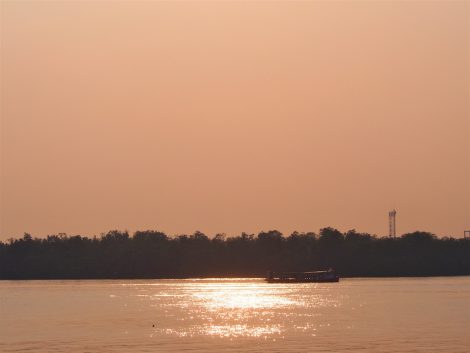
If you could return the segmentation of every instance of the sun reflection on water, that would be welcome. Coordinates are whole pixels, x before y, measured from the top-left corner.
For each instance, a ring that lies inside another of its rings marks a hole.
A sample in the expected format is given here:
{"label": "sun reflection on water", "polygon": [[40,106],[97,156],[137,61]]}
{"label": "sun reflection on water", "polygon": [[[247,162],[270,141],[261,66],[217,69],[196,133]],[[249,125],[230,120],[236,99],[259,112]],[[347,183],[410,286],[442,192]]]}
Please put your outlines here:
{"label": "sun reflection on water", "polygon": [[194,298],[198,301],[202,302],[205,307],[210,310],[237,309],[259,309],[278,308],[301,304],[280,294],[283,294],[261,285],[231,284],[210,284],[206,286],[202,286],[199,291],[193,294]]}
{"label": "sun reflection on water", "polygon": [[205,333],[208,335],[222,337],[261,337],[269,335],[277,334],[281,334],[281,329],[280,325],[270,325],[262,327],[261,326],[255,327],[247,325],[214,325],[206,328]]}
{"label": "sun reflection on water", "polygon": [[338,300],[332,297],[330,289],[326,287],[312,285],[294,284],[273,285],[257,280],[234,279],[230,281],[226,280],[190,281],[162,287],[157,291],[135,294],[152,302],[151,307],[161,308],[165,314],[164,321],[169,325],[156,326],[154,332],[179,337],[258,338],[271,339],[282,338],[286,332],[293,330],[315,336],[317,330],[325,324],[325,320],[319,321],[320,313],[323,308],[338,306]]}

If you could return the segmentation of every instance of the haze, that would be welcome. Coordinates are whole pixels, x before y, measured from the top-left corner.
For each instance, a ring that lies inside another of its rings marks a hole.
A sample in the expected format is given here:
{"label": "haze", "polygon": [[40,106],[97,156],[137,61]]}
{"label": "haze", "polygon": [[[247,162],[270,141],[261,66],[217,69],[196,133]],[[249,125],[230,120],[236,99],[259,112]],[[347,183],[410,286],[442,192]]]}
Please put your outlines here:
{"label": "haze", "polygon": [[307,231],[329,226],[386,235],[388,210],[397,208],[397,233],[419,230],[461,237],[464,229],[470,229],[470,26],[470,6],[468,2],[153,2],[1,2],[1,210],[0,241],[28,232],[38,236],[62,232],[91,235],[112,229],[158,229],[170,234],[200,232],[236,234],[270,229]]}

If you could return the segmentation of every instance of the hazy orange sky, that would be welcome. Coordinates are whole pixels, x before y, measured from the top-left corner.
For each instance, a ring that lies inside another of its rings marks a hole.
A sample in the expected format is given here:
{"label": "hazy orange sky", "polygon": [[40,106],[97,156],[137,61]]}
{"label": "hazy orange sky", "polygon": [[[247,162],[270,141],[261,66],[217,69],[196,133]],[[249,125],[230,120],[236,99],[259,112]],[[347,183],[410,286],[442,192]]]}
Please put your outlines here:
{"label": "hazy orange sky", "polygon": [[470,226],[470,2],[89,2],[1,2],[1,214],[0,240],[30,232],[37,236],[61,232],[91,236],[112,229],[158,229],[171,234],[201,231],[211,234],[222,231],[230,235],[271,229],[307,231],[329,226],[387,235],[389,209],[397,208],[397,233],[419,230],[461,237]]}

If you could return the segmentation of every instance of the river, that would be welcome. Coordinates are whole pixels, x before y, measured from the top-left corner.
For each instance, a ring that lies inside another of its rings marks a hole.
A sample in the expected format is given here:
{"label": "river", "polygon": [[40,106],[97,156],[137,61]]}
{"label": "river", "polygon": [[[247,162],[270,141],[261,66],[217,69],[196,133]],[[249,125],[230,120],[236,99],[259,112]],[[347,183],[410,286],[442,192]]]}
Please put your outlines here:
{"label": "river", "polygon": [[199,352],[443,352],[470,352],[470,277],[438,277],[434,278],[405,278],[341,279],[339,283],[269,284],[260,279],[125,280],[0,281],[0,351],[5,352]]}

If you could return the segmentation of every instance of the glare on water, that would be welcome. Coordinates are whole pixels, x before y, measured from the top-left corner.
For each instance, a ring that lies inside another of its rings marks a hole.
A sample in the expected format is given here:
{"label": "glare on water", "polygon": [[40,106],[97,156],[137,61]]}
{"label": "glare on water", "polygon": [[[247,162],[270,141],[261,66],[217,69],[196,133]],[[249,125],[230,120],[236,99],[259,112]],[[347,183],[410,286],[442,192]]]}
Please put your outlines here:
{"label": "glare on water", "polygon": [[228,284],[224,283],[216,283],[214,284],[204,284],[199,287],[199,291],[194,294],[195,299],[199,301],[206,307],[211,310],[244,309],[255,309],[277,307],[282,307],[299,304],[288,297],[279,295],[280,291],[258,284],[252,284],[248,285],[241,283]]}
{"label": "glare on water", "polygon": [[258,279],[151,280],[145,281],[0,281],[0,351],[123,351],[179,351],[183,350],[248,352],[272,350],[299,352],[321,351],[382,352],[440,352],[444,351],[467,352],[470,344],[467,332],[470,327],[470,277],[457,278],[409,279],[343,279],[340,283],[320,284],[270,284]]}

